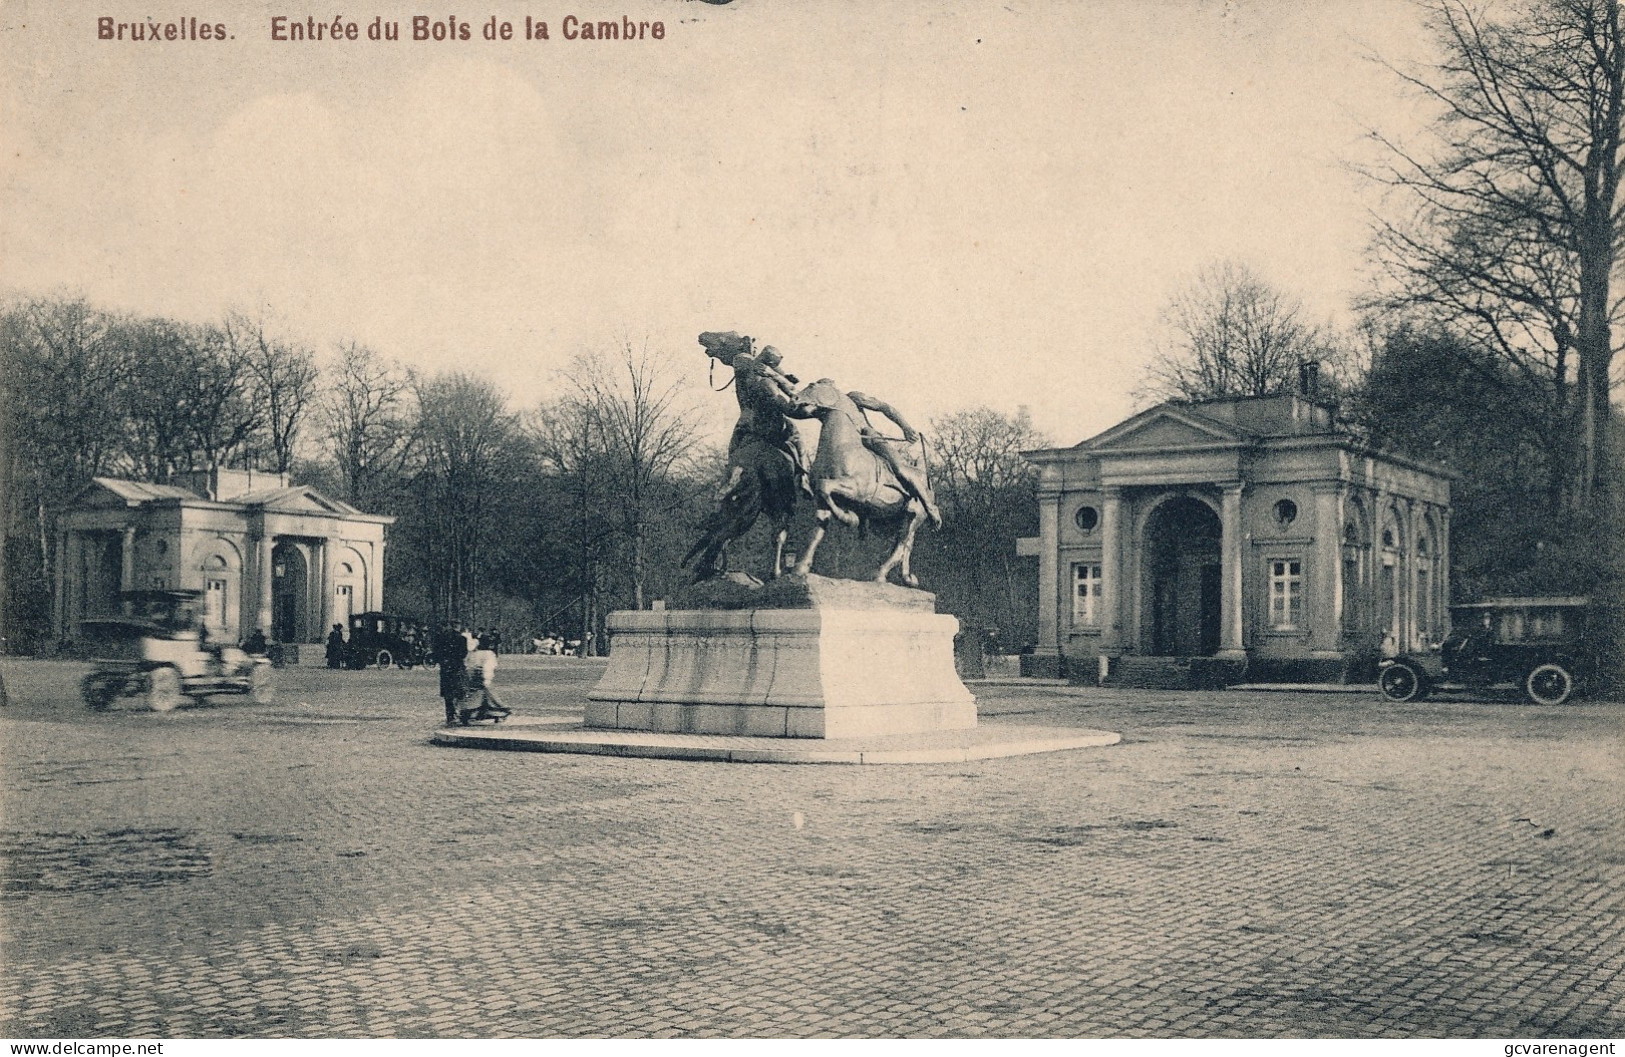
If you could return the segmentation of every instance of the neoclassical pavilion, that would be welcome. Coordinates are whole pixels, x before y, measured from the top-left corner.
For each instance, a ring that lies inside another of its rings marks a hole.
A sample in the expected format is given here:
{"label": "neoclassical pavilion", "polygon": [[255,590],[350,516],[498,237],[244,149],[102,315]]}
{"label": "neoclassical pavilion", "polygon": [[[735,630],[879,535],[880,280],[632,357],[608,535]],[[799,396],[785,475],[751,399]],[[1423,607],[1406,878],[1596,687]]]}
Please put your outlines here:
{"label": "neoclassical pavilion", "polygon": [[1111,678],[1129,657],[1215,658],[1239,672],[1244,661],[1254,678],[1321,680],[1338,678],[1382,649],[1419,649],[1444,634],[1448,600],[1449,472],[1374,449],[1334,422],[1331,410],[1301,395],[1163,403],[1071,448],[1026,452],[1040,470],[1040,536],[1021,541],[1021,552],[1040,558],[1039,644],[1025,666],[1028,674]]}
{"label": "neoclassical pavilion", "polygon": [[221,641],[239,641],[258,627],[272,640],[287,643],[319,642],[333,623],[347,623],[350,613],[381,609],[386,528],[395,518],[369,515],[307,487],[290,484],[286,476],[234,469],[185,475],[169,486],[99,477],[82,492],[62,520],[56,546],[55,621],[59,638],[75,638],[80,619],[118,614],[122,591],[150,589],[195,589],[203,592],[209,634]]}

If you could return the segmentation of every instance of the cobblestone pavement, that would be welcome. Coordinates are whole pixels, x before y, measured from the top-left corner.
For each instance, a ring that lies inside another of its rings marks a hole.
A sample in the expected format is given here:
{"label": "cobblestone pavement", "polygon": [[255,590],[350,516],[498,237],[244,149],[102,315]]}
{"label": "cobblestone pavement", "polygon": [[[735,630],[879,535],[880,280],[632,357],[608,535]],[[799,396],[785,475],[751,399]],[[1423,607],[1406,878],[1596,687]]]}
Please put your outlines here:
{"label": "cobblestone pavement", "polygon": [[[1387,705],[1361,695],[1118,692],[981,686],[983,715],[1001,722],[1099,727],[1124,733],[1119,746],[948,766],[853,767],[741,765],[483,752],[431,747],[426,740],[440,712],[432,673],[287,670],[275,704],[232,701],[168,713],[88,713],[74,698],[80,667],[52,662],[4,662],[14,705],[0,714],[4,871],[0,894],[0,1034],[11,1036],[1163,1036],[1618,1037],[1625,1033],[1625,704],[1592,702],[1545,710],[1506,702]],[[598,673],[592,662],[568,660],[502,676],[512,703],[529,715],[570,712]]]}

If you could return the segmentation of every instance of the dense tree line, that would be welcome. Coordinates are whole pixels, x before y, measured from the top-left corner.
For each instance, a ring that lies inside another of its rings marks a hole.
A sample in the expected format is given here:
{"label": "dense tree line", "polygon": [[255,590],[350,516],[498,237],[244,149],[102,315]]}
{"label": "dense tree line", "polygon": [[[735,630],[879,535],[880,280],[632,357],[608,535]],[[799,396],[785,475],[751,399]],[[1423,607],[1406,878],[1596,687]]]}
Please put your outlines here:
{"label": "dense tree line", "polygon": [[1620,308],[1614,292],[1622,245],[1620,179],[1625,158],[1625,33],[1617,0],[1523,0],[1493,7],[1461,0],[1428,0],[1436,59],[1429,65],[1394,71],[1437,116],[1424,132],[1406,141],[1377,132],[1388,159],[1370,172],[1390,190],[1372,249],[1379,279],[1368,304],[1456,337],[1476,362],[1493,357],[1496,378],[1517,389],[1520,402],[1544,420],[1544,474],[1551,501],[1583,516],[1616,490],[1612,406],[1614,330]]}
{"label": "dense tree line", "polygon": [[[234,312],[215,326],[113,314],[79,299],[42,298],[11,303],[0,314],[0,472],[3,477],[4,629],[12,649],[37,649],[48,632],[56,521],[94,477],[109,476],[161,483],[180,471],[246,467],[281,472],[367,511],[396,516],[386,553],[384,606],[395,612],[505,627],[510,638],[541,631],[602,643],[605,615],[668,597],[684,582],[678,563],[723,476],[723,454],[705,438],[725,425],[732,406],[701,400],[682,384],[669,354],[629,341],[575,357],[538,406],[519,409],[489,380],[459,372],[423,374],[353,341],[322,350],[278,335],[267,323]],[[1032,476],[1019,451],[1042,443],[1025,419],[976,408],[934,422],[931,460],[949,525],[922,537],[918,566],[951,611],[1019,646],[1033,635],[1036,567],[1015,555],[1015,537],[1037,531]],[[884,541],[840,534],[820,554],[817,570],[841,575],[861,571]],[[765,566],[759,538],[736,547],[735,567]],[[811,530],[811,510],[806,509],[795,540]]]}

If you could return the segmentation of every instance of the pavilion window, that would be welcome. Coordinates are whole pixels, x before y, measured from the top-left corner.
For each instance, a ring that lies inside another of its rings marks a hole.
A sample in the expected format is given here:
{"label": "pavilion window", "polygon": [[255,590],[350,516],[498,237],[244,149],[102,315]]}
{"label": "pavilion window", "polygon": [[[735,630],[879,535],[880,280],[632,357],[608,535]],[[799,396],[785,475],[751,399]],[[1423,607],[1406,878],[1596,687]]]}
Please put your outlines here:
{"label": "pavilion window", "polygon": [[1270,623],[1272,630],[1296,630],[1302,624],[1302,562],[1295,560],[1273,560],[1270,564],[1269,603]]}
{"label": "pavilion window", "polygon": [[1075,564],[1074,568],[1074,583],[1072,620],[1075,626],[1095,626],[1099,624],[1101,605],[1102,567],[1098,564]]}
{"label": "pavilion window", "polygon": [[227,626],[226,613],[226,597],[227,585],[224,579],[208,579],[206,583],[205,606],[207,627],[222,629]]}

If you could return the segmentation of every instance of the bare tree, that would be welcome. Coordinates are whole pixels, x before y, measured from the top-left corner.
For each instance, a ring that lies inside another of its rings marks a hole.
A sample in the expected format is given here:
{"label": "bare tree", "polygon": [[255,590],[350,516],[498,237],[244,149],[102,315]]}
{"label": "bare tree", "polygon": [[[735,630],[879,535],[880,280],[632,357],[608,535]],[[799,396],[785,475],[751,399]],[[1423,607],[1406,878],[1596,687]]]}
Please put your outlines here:
{"label": "bare tree", "polygon": [[1031,598],[1036,591],[1036,568],[1017,559],[1015,540],[1037,532],[1036,469],[1020,453],[1047,445],[1047,439],[1035,429],[1025,408],[1012,415],[976,406],[931,420],[932,478],[944,515],[944,524],[931,540],[926,559],[932,566],[932,581],[948,608],[970,623],[1000,628],[1015,640],[1036,635]]}
{"label": "bare tree", "polygon": [[472,621],[487,561],[499,531],[502,505],[526,455],[518,418],[508,410],[504,397],[490,382],[462,374],[444,374],[419,383],[417,391],[418,420],[415,434],[420,459],[415,480],[420,528],[426,533],[422,548],[430,564],[437,604],[443,613]]}
{"label": "bare tree", "polygon": [[124,321],[112,332],[128,361],[128,378],[122,392],[123,413],[128,425],[129,454],[136,474],[160,482],[175,472],[214,468],[247,461],[254,441],[265,424],[263,406],[253,398],[253,377],[245,354],[231,347],[222,328],[187,324],[157,317]]}
{"label": "bare tree", "polygon": [[1495,12],[1459,0],[1427,0],[1440,60],[1431,66],[1394,72],[1439,108],[1428,145],[1415,148],[1378,134],[1390,155],[1386,165],[1368,171],[1395,191],[1395,214],[1378,222],[1375,246],[1387,287],[1377,304],[1423,310],[1500,353],[1537,399],[1538,411],[1562,425],[1568,437],[1553,439],[1554,473],[1568,481],[1571,502],[1583,508],[1608,481],[1612,332],[1617,310],[1611,284],[1621,248],[1619,186],[1625,99],[1625,51],[1618,0],[1519,0]]}
{"label": "bare tree", "polygon": [[316,395],[319,375],[311,350],[305,346],[269,336],[263,319],[251,318],[241,313],[230,313],[223,324],[225,340],[233,355],[245,363],[252,377],[251,399],[264,410],[263,438],[258,445],[273,471],[285,474],[291,469],[301,430]]}
{"label": "bare tree", "polygon": [[[0,315],[0,441],[6,453],[5,466],[0,472],[0,562],[5,562],[5,585],[0,591],[5,636],[24,643],[47,628],[54,555],[51,544],[60,510],[94,477],[124,469],[125,424],[119,395],[128,380],[128,361],[113,336],[115,320],[78,298],[43,298],[13,302]],[[17,547],[7,541],[15,535]]]}
{"label": "bare tree", "polygon": [[601,466],[617,516],[616,527],[624,536],[630,549],[629,575],[636,609],[645,605],[650,524],[663,510],[656,497],[656,485],[678,471],[693,454],[696,436],[695,413],[680,379],[661,369],[661,359],[652,355],[646,341],[640,349],[625,339],[614,353],[577,356],[569,372],[571,416],[583,427],[590,444],[602,454]]}
{"label": "bare tree", "polygon": [[126,425],[120,396],[128,381],[130,362],[116,339],[116,320],[79,298],[43,298],[14,304],[7,312],[0,355],[0,384],[8,410],[5,423],[13,468],[4,483],[5,517],[17,516],[17,528],[28,525],[27,563],[10,570],[15,592],[19,588],[32,599],[5,598],[33,611],[34,630],[43,630],[51,585],[54,555],[51,544],[60,512],[93,477],[125,469]]}
{"label": "bare tree", "polygon": [[174,471],[192,468],[188,383],[180,377],[187,373],[188,343],[178,324],[158,319],[128,319],[120,322],[115,332],[117,343],[128,358],[129,372],[127,383],[118,393],[127,428],[127,452],[134,477],[161,483]]}
{"label": "bare tree", "polygon": [[[179,377],[179,405],[186,411],[190,439],[188,455],[189,469],[212,469],[234,463],[244,466],[249,460],[254,442],[266,425],[267,408],[256,399],[255,375],[246,352],[232,347],[222,327],[177,327],[184,352],[184,368]],[[141,375],[152,382],[158,379],[151,369]]]}
{"label": "bare tree", "polygon": [[1243,264],[1224,260],[1210,265],[1171,298],[1160,317],[1170,336],[1161,342],[1148,372],[1145,394],[1164,399],[1205,399],[1228,396],[1259,396],[1289,390],[1295,385],[1300,362],[1327,359],[1329,342],[1319,327],[1306,322],[1300,300],[1270,286]]}
{"label": "bare tree", "polygon": [[320,430],[330,445],[347,501],[366,510],[372,508],[389,482],[400,479],[412,451],[415,394],[409,373],[367,348],[352,341],[339,345],[327,370],[327,383],[318,396]]}
{"label": "bare tree", "polygon": [[547,564],[557,569],[554,586],[568,588],[569,605],[553,604],[557,613],[574,606],[583,643],[597,627],[607,584],[607,571],[613,561],[613,532],[608,514],[612,476],[591,408],[576,398],[563,398],[541,406],[526,419],[526,427],[542,465],[542,471],[558,497],[558,516],[545,535],[557,538]]}

